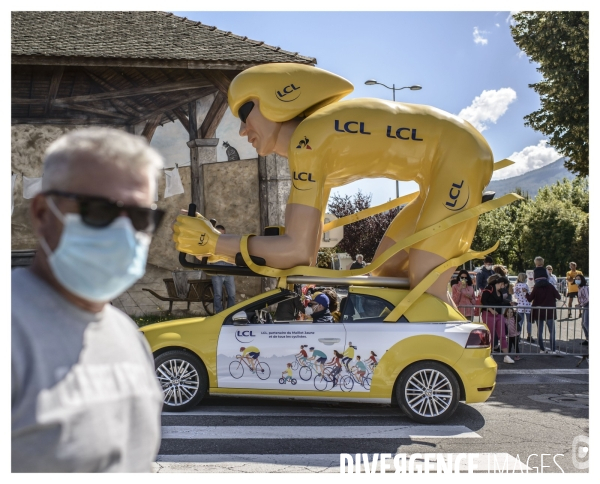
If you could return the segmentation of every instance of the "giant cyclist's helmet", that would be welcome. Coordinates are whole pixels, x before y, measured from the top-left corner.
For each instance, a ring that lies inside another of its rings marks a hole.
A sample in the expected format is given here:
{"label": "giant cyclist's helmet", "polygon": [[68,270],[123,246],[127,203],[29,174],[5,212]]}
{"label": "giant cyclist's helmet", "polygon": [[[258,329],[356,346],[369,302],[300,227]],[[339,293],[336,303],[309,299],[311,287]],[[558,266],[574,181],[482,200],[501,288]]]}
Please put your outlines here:
{"label": "giant cyclist's helmet", "polygon": [[265,118],[275,122],[284,122],[299,116],[306,117],[325,105],[330,104],[341,99],[353,91],[353,85],[345,79],[337,75],[316,67],[293,63],[272,63],[253,67],[242,72],[233,79],[228,91],[228,101],[230,109],[234,116],[239,117],[239,108],[252,99],[257,97],[260,101],[260,111]]}

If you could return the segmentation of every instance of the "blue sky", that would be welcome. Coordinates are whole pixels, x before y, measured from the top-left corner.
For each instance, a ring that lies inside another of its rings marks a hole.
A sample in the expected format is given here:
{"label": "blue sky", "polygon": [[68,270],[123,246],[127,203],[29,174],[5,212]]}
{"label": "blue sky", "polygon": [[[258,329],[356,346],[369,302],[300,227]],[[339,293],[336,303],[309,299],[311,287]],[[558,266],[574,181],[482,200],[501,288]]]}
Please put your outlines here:
{"label": "blue sky", "polygon": [[[396,93],[396,100],[434,106],[465,118],[481,130],[492,148],[496,161],[510,156],[518,164],[500,172],[494,178],[514,176],[554,161],[560,155],[544,144],[544,135],[524,126],[524,116],[539,108],[539,97],[528,85],[542,79],[535,66],[516,46],[510,34],[510,15],[508,11],[488,12],[187,12],[175,11],[177,15],[276,46],[286,50],[317,58],[317,66],[343,76],[354,84],[355,90],[349,97],[373,97],[392,99],[392,91],[380,86],[367,86],[363,83],[371,77],[387,85],[405,86],[416,84],[423,86],[421,91],[402,90]],[[395,182],[388,180],[363,180],[333,191],[344,194],[354,194],[358,188],[373,195],[373,204],[382,203],[395,196]],[[401,194],[416,190],[414,183],[400,183]]]}

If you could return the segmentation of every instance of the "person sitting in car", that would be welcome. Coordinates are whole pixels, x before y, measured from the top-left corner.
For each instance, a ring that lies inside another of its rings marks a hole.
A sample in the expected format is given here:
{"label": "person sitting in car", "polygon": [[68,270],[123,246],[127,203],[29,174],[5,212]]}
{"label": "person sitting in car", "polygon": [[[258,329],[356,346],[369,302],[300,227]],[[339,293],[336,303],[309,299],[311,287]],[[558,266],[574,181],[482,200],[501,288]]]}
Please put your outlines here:
{"label": "person sitting in car", "polygon": [[310,303],[313,311],[312,315],[313,323],[333,323],[334,320],[329,309],[330,302],[328,297],[324,294],[318,294]]}

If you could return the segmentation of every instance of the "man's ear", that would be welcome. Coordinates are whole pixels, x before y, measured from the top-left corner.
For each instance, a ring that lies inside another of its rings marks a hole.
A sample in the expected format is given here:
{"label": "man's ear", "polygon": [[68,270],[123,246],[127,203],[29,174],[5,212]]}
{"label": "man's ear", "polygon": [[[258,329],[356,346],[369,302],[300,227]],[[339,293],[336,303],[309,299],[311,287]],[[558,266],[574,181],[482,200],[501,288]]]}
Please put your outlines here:
{"label": "man's ear", "polygon": [[46,197],[41,194],[37,194],[31,201],[29,210],[31,223],[34,235],[38,238],[43,235],[42,228],[47,221],[49,214],[49,208],[46,201]]}

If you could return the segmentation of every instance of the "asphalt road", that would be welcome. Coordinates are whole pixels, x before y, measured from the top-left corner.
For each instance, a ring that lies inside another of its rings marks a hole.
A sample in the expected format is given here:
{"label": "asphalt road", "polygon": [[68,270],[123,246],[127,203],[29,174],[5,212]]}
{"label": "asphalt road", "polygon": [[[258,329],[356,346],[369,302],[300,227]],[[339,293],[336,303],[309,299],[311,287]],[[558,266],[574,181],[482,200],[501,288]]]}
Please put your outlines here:
{"label": "asphalt road", "polygon": [[[577,357],[527,357],[514,366],[500,363],[496,389],[490,399],[482,404],[466,405],[461,403],[452,418],[437,427],[416,424],[390,405],[288,401],[248,398],[209,397],[193,410],[182,414],[162,414],[163,440],[154,470],[162,472],[340,472],[340,454],[369,453],[372,460],[374,453],[407,454],[407,459],[416,454],[462,453],[479,454],[475,459],[479,471],[540,472],[543,463],[543,472],[588,472],[575,467],[573,460],[573,441],[579,436],[589,436],[588,381],[587,361],[576,369]],[[586,461],[585,442],[576,448],[578,462]],[[417,464],[424,459],[415,456]]]}

